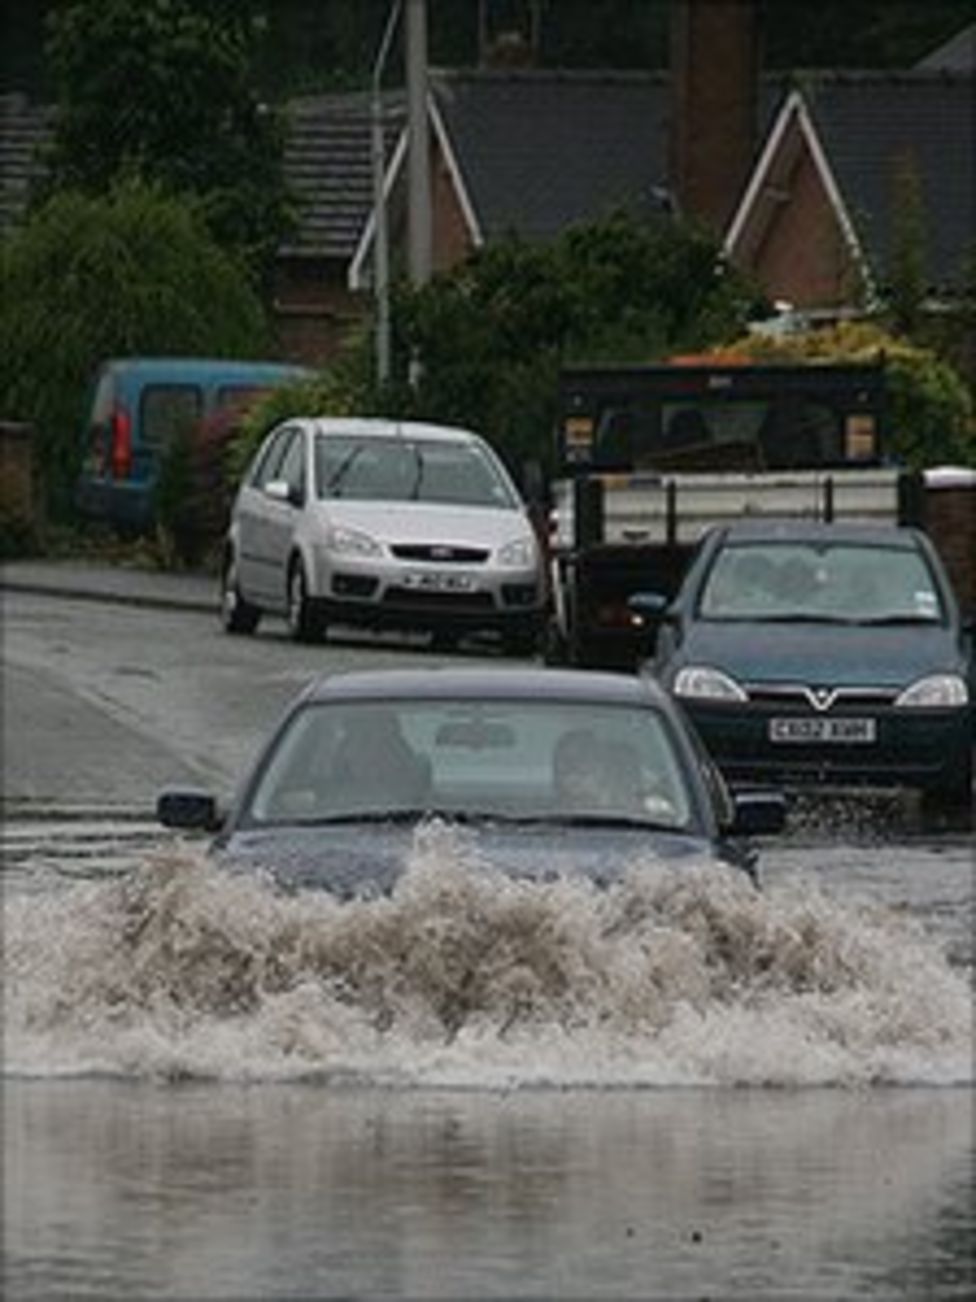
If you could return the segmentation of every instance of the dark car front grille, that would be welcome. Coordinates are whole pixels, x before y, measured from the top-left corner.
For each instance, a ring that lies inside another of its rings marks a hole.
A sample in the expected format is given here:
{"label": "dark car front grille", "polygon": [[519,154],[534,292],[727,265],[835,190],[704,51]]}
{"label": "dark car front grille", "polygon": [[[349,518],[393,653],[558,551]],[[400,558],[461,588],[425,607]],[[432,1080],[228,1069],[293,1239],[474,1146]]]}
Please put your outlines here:
{"label": "dark car front grille", "polygon": [[890,706],[898,694],[897,689],[870,686],[838,687],[798,684],[746,683],[745,688],[752,703],[793,710],[797,709],[819,713],[852,708],[859,709],[878,709]]}
{"label": "dark car front grille", "polygon": [[488,549],[442,544],[398,544],[391,546],[391,550],[396,559],[443,564],[484,564],[491,554]]}

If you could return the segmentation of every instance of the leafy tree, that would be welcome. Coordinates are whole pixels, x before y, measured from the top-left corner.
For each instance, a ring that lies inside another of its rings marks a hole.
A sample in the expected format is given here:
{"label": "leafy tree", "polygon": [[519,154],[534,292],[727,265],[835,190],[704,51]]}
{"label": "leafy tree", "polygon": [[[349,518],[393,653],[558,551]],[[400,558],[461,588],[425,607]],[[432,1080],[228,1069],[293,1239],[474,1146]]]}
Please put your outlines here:
{"label": "leafy tree", "polygon": [[5,415],[36,425],[40,458],[54,514],[69,515],[72,487],[80,467],[83,403],[98,363],[113,355],[180,353],[223,356],[254,356],[266,353],[269,342],[262,306],[233,261],[215,244],[194,212],[181,202],[139,182],[125,182],[102,198],[67,192],[56,195],[0,246],[0,388],[6,396]]}
{"label": "leafy tree", "polygon": [[898,159],[893,180],[893,234],[888,299],[892,323],[897,333],[907,336],[917,333],[921,324],[925,298],[928,287],[925,268],[925,221],[921,182],[916,162],[910,154]]}
{"label": "leafy tree", "polygon": [[891,453],[911,469],[948,463],[976,466],[976,414],[972,395],[957,371],[930,350],[884,332],[876,325],[862,323],[774,338],[752,334],[731,344],[732,350],[758,361],[825,361],[872,362],[884,357],[890,399]]}
{"label": "leafy tree", "polygon": [[[571,228],[546,245],[510,237],[484,247],[459,267],[437,276],[420,289],[399,288],[394,309],[395,378],[384,398],[387,409],[470,426],[485,432],[516,470],[525,459],[547,460],[560,365],[583,361],[649,361],[671,352],[703,347],[742,327],[757,297],[751,287],[723,262],[712,238],[690,226],[662,218],[645,221],[620,212],[600,222]],[[409,382],[418,362],[419,380]]]}
{"label": "leafy tree", "polygon": [[48,187],[106,193],[120,176],[138,176],[176,194],[196,196],[210,231],[219,242],[239,253],[256,278],[263,277],[289,223],[289,208],[282,170],[283,131],[278,117],[258,101],[251,78],[262,30],[254,0],[70,0],[52,14],[48,52],[59,95]]}

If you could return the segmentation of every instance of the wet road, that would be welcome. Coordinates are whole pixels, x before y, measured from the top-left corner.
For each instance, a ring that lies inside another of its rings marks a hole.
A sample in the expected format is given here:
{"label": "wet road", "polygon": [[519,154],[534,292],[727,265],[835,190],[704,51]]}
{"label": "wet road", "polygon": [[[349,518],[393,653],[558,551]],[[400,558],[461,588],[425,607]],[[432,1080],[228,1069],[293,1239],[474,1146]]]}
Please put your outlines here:
{"label": "wet road", "polygon": [[[351,642],[295,648],[272,625],[256,639],[226,639],[208,617],[6,593],[4,600],[5,1295],[18,1298],[531,1297],[752,1298],[971,1297],[976,1286],[972,1064],[974,876],[972,835],[921,827],[911,805],[897,800],[813,802],[795,808],[788,837],[766,851],[764,895],[743,895],[716,879],[676,884],[650,873],[626,895],[548,890],[522,902],[471,878],[449,840],[420,849],[405,892],[383,909],[338,912],[328,901],[281,901],[252,882],[229,884],[213,875],[194,847],[165,837],[149,817],[160,784],[193,780],[226,794],[285,701],[316,671],[398,661],[428,652]],[[492,973],[449,1036],[437,1018],[446,988],[475,989],[458,936],[491,936]]]}

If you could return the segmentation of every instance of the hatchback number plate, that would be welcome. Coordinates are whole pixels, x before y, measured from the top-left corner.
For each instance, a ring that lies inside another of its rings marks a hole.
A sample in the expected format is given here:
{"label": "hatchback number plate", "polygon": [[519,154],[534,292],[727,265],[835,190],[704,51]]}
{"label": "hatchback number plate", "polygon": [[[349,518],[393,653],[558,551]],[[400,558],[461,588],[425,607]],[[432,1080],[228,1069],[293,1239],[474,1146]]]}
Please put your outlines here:
{"label": "hatchback number plate", "polygon": [[769,737],[772,742],[783,743],[802,743],[821,742],[845,744],[870,744],[876,740],[876,721],[871,718],[774,718],[769,721]]}
{"label": "hatchback number plate", "polygon": [[415,589],[431,591],[449,591],[462,592],[471,591],[475,585],[474,580],[470,574],[436,571],[411,572],[403,577],[404,586]]}

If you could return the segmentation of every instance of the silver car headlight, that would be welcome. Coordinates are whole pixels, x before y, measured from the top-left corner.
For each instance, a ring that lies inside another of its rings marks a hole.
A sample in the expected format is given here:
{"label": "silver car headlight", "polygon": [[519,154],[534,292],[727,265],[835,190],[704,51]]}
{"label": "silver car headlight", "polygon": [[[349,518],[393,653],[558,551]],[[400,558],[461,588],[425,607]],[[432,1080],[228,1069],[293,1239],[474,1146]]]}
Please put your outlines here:
{"label": "silver car headlight", "polygon": [[368,535],[360,531],[340,526],[334,526],[330,531],[327,542],[327,547],[332,551],[343,555],[356,556],[377,556],[382,554],[382,548],[380,544]]}
{"label": "silver car headlight", "polygon": [[744,702],[748,700],[747,694],[734,679],[722,671],[712,667],[700,665],[691,665],[681,669],[676,676],[673,689],[676,696],[688,699],[734,702]]}
{"label": "silver car headlight", "polygon": [[499,548],[497,555],[497,560],[500,565],[513,568],[524,568],[531,567],[535,560],[535,549],[532,541],[524,537],[520,537],[511,541]]}
{"label": "silver car headlight", "polygon": [[961,676],[954,674],[938,674],[927,676],[917,680],[899,694],[894,703],[898,707],[958,707],[968,704],[969,695],[966,682]]}

